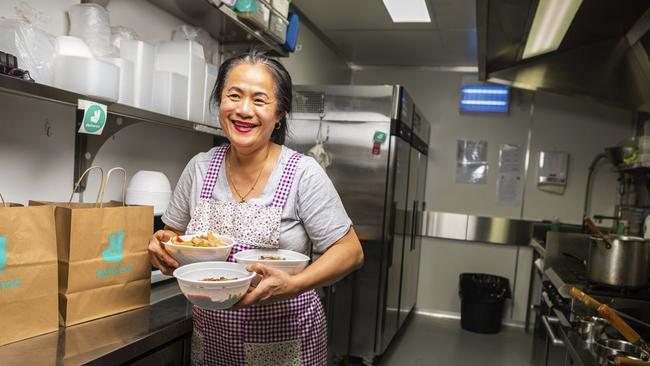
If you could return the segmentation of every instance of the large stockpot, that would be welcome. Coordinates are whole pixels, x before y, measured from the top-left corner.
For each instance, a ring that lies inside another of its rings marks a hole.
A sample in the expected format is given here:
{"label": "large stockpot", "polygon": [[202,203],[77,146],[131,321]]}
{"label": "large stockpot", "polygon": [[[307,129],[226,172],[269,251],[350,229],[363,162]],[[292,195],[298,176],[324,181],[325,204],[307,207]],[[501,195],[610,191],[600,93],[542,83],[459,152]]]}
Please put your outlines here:
{"label": "large stockpot", "polygon": [[589,252],[588,267],[588,273],[590,281],[607,285],[634,288],[644,287],[648,285],[650,250],[650,239],[629,236],[607,235],[608,243],[601,238],[595,237],[590,237],[591,243]]}

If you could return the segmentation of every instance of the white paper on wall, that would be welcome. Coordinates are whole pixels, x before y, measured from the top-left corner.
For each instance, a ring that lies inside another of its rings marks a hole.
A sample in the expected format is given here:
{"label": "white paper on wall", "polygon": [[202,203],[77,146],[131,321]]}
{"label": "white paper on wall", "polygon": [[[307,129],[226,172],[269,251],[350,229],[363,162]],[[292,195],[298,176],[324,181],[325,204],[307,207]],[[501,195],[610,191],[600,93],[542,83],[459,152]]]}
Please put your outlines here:
{"label": "white paper on wall", "polygon": [[485,184],[487,180],[488,165],[487,158],[487,141],[463,140],[457,140],[457,158],[456,183],[475,184]]}
{"label": "white paper on wall", "polygon": [[497,181],[497,203],[507,205],[517,205],[521,200],[523,182],[524,166],[524,152],[523,145],[513,144],[501,144],[499,152],[499,173]]}

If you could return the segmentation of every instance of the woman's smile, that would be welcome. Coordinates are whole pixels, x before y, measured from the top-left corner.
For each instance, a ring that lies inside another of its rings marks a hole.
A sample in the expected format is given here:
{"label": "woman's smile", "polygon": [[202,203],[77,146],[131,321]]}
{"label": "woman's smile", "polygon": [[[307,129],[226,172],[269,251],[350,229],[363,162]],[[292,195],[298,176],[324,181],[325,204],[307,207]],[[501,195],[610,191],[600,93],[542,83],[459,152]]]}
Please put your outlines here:
{"label": "woman's smile", "polygon": [[259,126],[255,124],[250,122],[246,122],[241,120],[231,119],[231,123],[233,124],[236,131],[240,133],[248,133],[250,132],[255,128]]}

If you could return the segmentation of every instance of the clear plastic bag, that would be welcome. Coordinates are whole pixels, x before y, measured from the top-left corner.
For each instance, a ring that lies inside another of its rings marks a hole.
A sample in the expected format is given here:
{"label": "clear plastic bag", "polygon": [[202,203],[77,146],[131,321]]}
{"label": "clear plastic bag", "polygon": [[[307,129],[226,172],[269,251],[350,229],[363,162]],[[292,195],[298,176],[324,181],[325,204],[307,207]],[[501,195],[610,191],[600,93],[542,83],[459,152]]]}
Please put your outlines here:
{"label": "clear plastic bag", "polygon": [[195,41],[203,46],[204,56],[206,62],[211,62],[213,59],[213,54],[216,50],[216,42],[212,38],[208,32],[201,28],[188,25],[182,25],[173,31],[172,40],[191,40]]}
{"label": "clear plastic bag", "polygon": [[75,4],[68,9],[68,13],[70,21],[70,30],[69,34],[83,39],[89,46],[92,52],[95,56],[102,57],[110,55],[113,51],[111,43],[111,31],[108,11],[103,7],[96,4]]}
{"label": "clear plastic bag", "polygon": [[56,40],[53,36],[37,28],[33,25],[23,20],[0,18],[0,51],[12,54],[17,57],[18,67],[28,71],[30,75],[36,82],[49,85],[53,85],[54,77],[54,62],[56,55]]}
{"label": "clear plastic bag", "polygon": [[121,26],[112,26],[111,29],[111,45],[115,51],[119,53],[120,46],[122,40],[139,40],[138,34],[132,29],[127,27]]}

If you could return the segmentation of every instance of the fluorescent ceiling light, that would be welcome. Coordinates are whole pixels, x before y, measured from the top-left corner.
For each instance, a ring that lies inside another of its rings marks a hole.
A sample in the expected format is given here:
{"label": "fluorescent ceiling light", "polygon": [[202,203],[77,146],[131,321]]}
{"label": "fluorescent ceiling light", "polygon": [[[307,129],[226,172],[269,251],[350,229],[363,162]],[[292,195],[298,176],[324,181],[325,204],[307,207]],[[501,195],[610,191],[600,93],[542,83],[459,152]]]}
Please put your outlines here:
{"label": "fluorescent ceiling light", "polygon": [[523,55],[524,59],[556,50],[562,41],[583,0],[540,0],[535,15],[525,47]]}
{"label": "fluorescent ceiling light", "polygon": [[393,22],[398,23],[430,23],[431,21],[426,4],[426,0],[382,0]]}
{"label": "fluorescent ceiling light", "polygon": [[508,94],[508,90],[502,89],[503,90],[495,89],[466,89],[465,88],[461,91],[464,93],[471,94]]}

